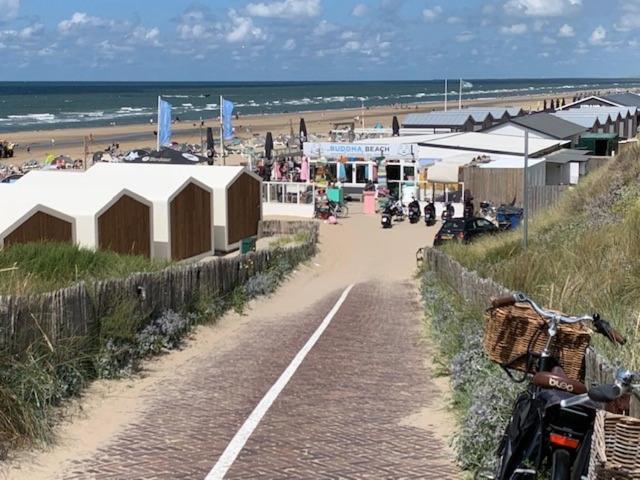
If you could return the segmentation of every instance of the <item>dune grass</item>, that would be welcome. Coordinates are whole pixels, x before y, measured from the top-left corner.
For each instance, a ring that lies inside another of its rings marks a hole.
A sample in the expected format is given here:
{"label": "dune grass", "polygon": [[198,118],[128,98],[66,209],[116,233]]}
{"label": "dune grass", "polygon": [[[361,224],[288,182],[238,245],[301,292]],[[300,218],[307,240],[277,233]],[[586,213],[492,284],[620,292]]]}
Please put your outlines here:
{"label": "dune grass", "polygon": [[167,262],[151,260],[140,256],[122,255],[106,251],[94,251],[65,243],[32,243],[28,244],[18,244],[0,251],[0,295],[13,294],[35,293],[54,290],[65,287],[77,281],[121,277],[131,273],[158,270],[168,266]]}
{"label": "dune grass", "polygon": [[530,227],[529,248],[525,253],[521,246],[522,234],[520,230],[480,240],[470,245],[449,245],[445,250],[464,265],[513,289],[526,292],[543,305],[574,314],[598,312],[612,323],[630,339],[627,347],[615,350],[606,342],[597,338],[596,343],[605,354],[634,368],[640,367],[640,149],[634,148],[620,155],[606,166],[588,176],[580,185],[568,192],[557,206],[533,220]]}

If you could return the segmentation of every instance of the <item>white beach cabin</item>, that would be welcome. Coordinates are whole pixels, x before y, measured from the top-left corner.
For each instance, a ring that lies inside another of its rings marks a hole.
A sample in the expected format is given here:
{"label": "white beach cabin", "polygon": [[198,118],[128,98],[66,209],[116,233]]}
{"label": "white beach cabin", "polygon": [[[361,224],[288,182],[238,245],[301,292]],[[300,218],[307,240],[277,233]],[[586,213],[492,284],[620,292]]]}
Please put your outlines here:
{"label": "white beach cabin", "polygon": [[76,236],[75,218],[27,199],[17,197],[13,187],[0,189],[0,203],[3,207],[0,211],[0,249],[16,244],[36,242],[65,242],[74,243]]}
{"label": "white beach cabin", "polygon": [[23,198],[71,218],[75,221],[75,231],[74,240],[79,246],[95,250],[99,249],[113,251],[117,253],[140,255],[147,257],[153,257],[153,232],[152,203],[140,195],[117,185],[92,182],[82,173],[32,171],[11,186],[15,198]]}
{"label": "white beach cabin", "polygon": [[121,177],[126,178],[133,175],[138,176],[142,179],[149,179],[161,174],[182,179],[193,178],[213,191],[213,232],[215,251],[228,252],[239,248],[241,240],[250,237],[257,236],[259,223],[262,219],[261,178],[243,167],[225,166],[156,165],[113,163],[97,164],[89,170],[90,175],[98,172],[111,170]]}
{"label": "white beach cabin", "polygon": [[155,257],[175,261],[190,259],[213,255],[215,245],[212,228],[213,220],[214,196],[211,188],[191,175],[189,170],[174,170],[165,165],[97,163],[84,174],[91,182],[98,184],[115,184],[135,192],[153,202],[153,236]]}

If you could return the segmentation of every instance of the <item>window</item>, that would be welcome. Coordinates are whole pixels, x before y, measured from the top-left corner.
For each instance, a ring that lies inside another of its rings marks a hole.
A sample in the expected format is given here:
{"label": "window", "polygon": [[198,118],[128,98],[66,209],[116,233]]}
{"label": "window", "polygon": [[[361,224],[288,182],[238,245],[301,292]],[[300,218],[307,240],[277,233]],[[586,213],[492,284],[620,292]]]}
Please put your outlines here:
{"label": "window", "polygon": [[404,178],[402,179],[408,179],[415,176],[415,167],[411,166],[405,166],[403,170],[404,170]]}
{"label": "window", "polygon": [[327,171],[328,175],[327,176],[327,180],[333,180],[337,178],[337,167],[336,163],[329,163],[327,166]]}
{"label": "window", "polygon": [[353,181],[353,165],[348,163],[347,162],[344,166],[345,178],[343,179],[338,179],[341,181],[345,183],[352,183]]}
{"label": "window", "polygon": [[491,228],[492,223],[489,221],[485,219],[478,219],[475,221],[476,223],[477,228],[482,229],[487,229]]}
{"label": "window", "polygon": [[359,164],[357,165],[356,166],[356,183],[361,184],[365,184],[367,181],[367,165]]}

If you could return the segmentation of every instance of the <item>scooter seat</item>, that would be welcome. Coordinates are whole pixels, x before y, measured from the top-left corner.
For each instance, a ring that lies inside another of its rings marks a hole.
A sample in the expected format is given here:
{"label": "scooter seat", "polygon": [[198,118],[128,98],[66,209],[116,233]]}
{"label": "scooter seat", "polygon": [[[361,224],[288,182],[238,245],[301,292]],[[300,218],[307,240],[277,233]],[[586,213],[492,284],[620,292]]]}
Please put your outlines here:
{"label": "scooter seat", "polygon": [[556,389],[572,393],[577,395],[587,393],[587,388],[583,383],[569,378],[561,367],[554,367],[551,372],[539,372],[534,375],[533,379],[533,383],[538,386],[545,388],[549,388]]}

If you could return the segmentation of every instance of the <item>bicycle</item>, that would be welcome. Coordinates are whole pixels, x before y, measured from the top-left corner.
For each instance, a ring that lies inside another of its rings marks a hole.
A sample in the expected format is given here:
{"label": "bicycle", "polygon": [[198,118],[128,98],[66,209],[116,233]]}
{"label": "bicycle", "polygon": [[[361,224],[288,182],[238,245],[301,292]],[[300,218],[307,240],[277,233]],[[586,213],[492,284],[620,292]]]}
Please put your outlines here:
{"label": "bicycle", "polygon": [[596,331],[614,343],[622,346],[627,340],[599,315],[574,317],[543,309],[523,293],[491,300],[492,308],[511,306],[520,303],[528,304],[547,324],[548,338],[541,353],[527,351],[526,372],[522,379],[517,379],[508,371],[514,362],[523,360],[519,357],[503,367],[512,381],[520,382],[530,380],[526,390],[519,395],[514,405],[513,412],[497,451],[498,469],[488,477],[498,480],[535,479],[549,470],[551,480],[580,479],[588,470],[591,439],[596,410],[603,406],[598,403],[611,401],[630,391],[633,374],[626,375],[614,392],[609,388],[594,388],[589,391],[583,383],[568,377],[552,353],[559,326],[590,322]]}

